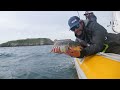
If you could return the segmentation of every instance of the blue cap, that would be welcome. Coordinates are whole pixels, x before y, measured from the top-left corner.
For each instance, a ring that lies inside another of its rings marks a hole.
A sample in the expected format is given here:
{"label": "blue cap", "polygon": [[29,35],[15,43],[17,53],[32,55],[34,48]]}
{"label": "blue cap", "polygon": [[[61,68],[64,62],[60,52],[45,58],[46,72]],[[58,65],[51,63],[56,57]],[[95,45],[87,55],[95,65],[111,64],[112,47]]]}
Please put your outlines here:
{"label": "blue cap", "polygon": [[80,18],[76,16],[71,17],[68,21],[68,25],[70,26],[70,29],[79,24],[80,22]]}

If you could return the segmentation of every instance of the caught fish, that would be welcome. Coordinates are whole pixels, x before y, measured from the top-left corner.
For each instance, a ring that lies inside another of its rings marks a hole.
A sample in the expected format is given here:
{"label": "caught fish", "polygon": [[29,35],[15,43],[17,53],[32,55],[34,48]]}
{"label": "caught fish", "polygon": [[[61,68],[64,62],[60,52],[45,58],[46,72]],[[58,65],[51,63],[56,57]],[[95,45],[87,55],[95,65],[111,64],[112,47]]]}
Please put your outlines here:
{"label": "caught fish", "polygon": [[53,47],[51,51],[51,52],[58,53],[64,53],[71,48],[74,50],[79,50],[79,52],[82,48],[82,46],[80,45],[81,44],[70,39],[64,39],[62,40],[55,40],[54,43]]}

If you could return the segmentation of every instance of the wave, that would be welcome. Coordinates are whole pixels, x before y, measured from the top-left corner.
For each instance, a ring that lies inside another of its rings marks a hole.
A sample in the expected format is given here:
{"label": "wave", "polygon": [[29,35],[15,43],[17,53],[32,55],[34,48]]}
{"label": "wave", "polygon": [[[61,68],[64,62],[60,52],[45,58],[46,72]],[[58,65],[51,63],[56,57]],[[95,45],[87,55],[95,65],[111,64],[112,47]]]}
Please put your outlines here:
{"label": "wave", "polygon": [[0,53],[0,58],[7,57],[11,57],[15,54],[11,53]]}

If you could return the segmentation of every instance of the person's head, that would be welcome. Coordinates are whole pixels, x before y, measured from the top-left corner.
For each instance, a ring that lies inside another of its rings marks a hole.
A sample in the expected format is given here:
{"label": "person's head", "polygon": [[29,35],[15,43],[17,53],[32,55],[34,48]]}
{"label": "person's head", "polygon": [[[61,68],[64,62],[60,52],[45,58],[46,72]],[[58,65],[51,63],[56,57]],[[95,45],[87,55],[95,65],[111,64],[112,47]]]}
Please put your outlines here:
{"label": "person's head", "polygon": [[82,33],[83,27],[83,23],[81,19],[80,21],[80,18],[76,16],[72,16],[68,21],[68,25],[69,25],[71,31],[72,31],[77,35],[81,35]]}

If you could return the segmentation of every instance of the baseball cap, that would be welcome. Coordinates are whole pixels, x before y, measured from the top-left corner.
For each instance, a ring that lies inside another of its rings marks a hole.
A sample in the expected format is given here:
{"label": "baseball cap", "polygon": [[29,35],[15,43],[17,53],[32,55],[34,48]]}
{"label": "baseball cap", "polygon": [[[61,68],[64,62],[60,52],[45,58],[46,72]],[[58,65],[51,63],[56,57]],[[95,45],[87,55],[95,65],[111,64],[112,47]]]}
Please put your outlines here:
{"label": "baseball cap", "polygon": [[69,25],[71,31],[71,27],[72,28],[80,23],[80,18],[76,16],[72,16],[68,21],[68,25]]}

